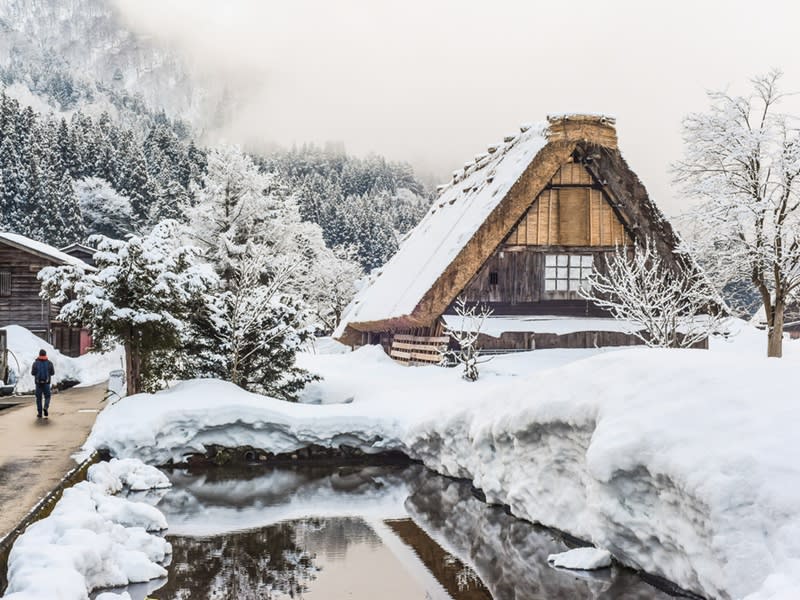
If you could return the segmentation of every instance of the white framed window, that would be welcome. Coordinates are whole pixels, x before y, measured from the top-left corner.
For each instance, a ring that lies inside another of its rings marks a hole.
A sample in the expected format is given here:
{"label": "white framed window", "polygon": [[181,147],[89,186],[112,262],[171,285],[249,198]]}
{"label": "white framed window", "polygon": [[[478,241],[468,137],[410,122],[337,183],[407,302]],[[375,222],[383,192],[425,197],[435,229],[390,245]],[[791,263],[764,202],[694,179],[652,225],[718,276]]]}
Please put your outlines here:
{"label": "white framed window", "polygon": [[593,255],[567,254],[547,254],[545,258],[545,284],[544,288],[546,292],[575,292],[588,287],[588,279],[593,267]]}

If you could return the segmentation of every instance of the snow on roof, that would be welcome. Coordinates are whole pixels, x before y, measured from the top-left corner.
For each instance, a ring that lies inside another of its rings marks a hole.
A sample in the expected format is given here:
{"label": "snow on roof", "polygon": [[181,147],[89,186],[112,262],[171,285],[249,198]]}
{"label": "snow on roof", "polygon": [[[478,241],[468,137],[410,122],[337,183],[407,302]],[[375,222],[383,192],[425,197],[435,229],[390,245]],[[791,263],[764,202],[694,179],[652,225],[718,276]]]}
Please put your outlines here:
{"label": "snow on roof", "polygon": [[69,255],[47,244],[33,240],[27,237],[21,235],[8,232],[0,232],[0,242],[4,241],[13,246],[21,249],[26,250],[45,258],[63,264],[67,264],[91,269],[92,267],[83,261],[75,257]]}
{"label": "snow on roof", "polygon": [[[486,319],[481,327],[481,333],[498,339],[503,333],[516,332],[523,332],[561,335],[578,332],[595,331],[629,333],[644,328],[639,324],[613,318],[583,318],[540,315],[542,316],[491,316]],[[475,324],[457,315],[446,314],[441,316],[448,328],[455,330],[472,330]]]}
{"label": "snow on roof", "polygon": [[443,187],[427,214],[407,238],[398,251],[378,272],[371,283],[359,293],[337,329],[335,336],[341,335],[348,323],[375,321],[410,315],[424,295],[464,247],[520,177],[539,151],[546,145],[546,124],[520,127],[521,133],[507,137],[504,143],[491,145],[488,152],[477,155],[474,161],[466,164],[464,168],[455,172],[451,183]]}

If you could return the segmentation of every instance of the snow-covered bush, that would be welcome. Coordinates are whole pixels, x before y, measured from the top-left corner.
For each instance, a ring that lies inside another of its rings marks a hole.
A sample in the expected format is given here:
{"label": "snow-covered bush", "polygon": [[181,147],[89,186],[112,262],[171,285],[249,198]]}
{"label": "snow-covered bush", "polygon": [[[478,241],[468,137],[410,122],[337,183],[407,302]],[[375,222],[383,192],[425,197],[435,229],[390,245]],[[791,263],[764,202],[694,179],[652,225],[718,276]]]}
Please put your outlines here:
{"label": "snow-covered bush", "polygon": [[693,265],[678,262],[674,265],[666,264],[653,241],[648,237],[643,245],[637,245],[632,249],[618,246],[610,259],[606,258],[605,273],[595,270],[590,275],[587,288],[582,288],[578,293],[584,298],[609,311],[615,318],[641,325],[642,329],[633,326],[630,332],[650,347],[691,347],[721,328],[724,315],[716,304],[717,295],[702,272]]}
{"label": "snow-covered bush", "polygon": [[155,389],[175,377],[177,357],[173,354],[183,348],[189,319],[205,301],[205,296],[217,285],[217,278],[209,266],[197,263],[195,249],[179,244],[180,226],[174,221],[163,221],[146,236],[133,236],[125,242],[100,236],[92,238],[98,249],[94,257],[97,271],[86,271],[80,266],[47,267],[40,272],[43,298],[64,304],[58,317],[65,322],[88,327],[92,330],[95,350],[106,351],[121,343],[125,347],[128,394]]}
{"label": "snow-covered bush", "polygon": [[445,333],[457,344],[457,349],[442,351],[442,364],[455,364],[463,366],[463,378],[468,381],[476,381],[479,376],[478,365],[487,360],[480,361],[480,348],[476,345],[481,331],[486,320],[493,312],[491,308],[477,305],[467,306],[466,301],[462,296],[456,300],[455,312],[461,319],[460,325],[454,328],[449,326],[445,328]]}

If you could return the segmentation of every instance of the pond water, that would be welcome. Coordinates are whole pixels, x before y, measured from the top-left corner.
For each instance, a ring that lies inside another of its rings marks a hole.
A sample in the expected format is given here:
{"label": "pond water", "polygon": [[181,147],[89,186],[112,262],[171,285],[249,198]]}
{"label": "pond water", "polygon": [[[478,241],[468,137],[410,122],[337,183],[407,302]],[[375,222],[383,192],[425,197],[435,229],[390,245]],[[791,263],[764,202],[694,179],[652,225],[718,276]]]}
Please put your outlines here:
{"label": "pond water", "polygon": [[175,487],[138,497],[157,505],[167,516],[173,552],[168,578],[125,588],[134,599],[203,599],[414,600],[665,599],[670,597],[647,584],[630,571],[613,568],[589,574],[555,570],[547,565],[547,555],[567,549],[554,533],[508,515],[502,508],[490,507],[475,497],[467,483],[442,477],[418,465],[403,467],[252,469],[237,472],[214,470],[196,474],[180,471],[167,472]]}

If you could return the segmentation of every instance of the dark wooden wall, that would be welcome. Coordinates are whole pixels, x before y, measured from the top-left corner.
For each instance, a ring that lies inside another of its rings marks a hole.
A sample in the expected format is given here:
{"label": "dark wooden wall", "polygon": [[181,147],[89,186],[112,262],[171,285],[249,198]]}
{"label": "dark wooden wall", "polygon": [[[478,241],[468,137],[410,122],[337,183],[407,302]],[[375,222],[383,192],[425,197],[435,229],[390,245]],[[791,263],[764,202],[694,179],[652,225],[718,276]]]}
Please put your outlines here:
{"label": "dark wooden wall", "polygon": [[[461,294],[469,304],[478,303],[487,305],[498,315],[609,316],[606,312],[578,296],[576,292],[545,291],[544,276],[545,255],[562,253],[581,254],[591,254],[594,258],[594,267],[601,272],[605,272],[607,255],[614,252],[614,248],[580,247],[567,248],[548,246],[511,246],[503,244],[487,261]],[[452,304],[446,312],[451,315],[454,311]],[[492,284],[492,277],[496,277],[497,284]]]}
{"label": "dark wooden wall", "polygon": [[[605,270],[607,256],[614,252],[616,245],[630,245],[631,238],[601,186],[581,164],[567,163],[561,167],[543,191],[532,202],[531,207],[460,294],[469,302],[491,306],[495,314],[504,315],[609,316],[606,312],[580,297],[576,291],[549,291],[545,289],[545,256],[549,254],[592,255],[594,268],[601,272]],[[452,304],[446,312],[453,313]]]}
{"label": "dark wooden wall", "polygon": [[53,264],[38,256],[4,244],[0,241],[0,272],[11,272],[11,297],[0,297],[0,326],[16,324],[26,328],[43,338],[49,340],[50,324],[57,314],[57,308],[39,298],[40,284],[36,276],[42,268]]}

